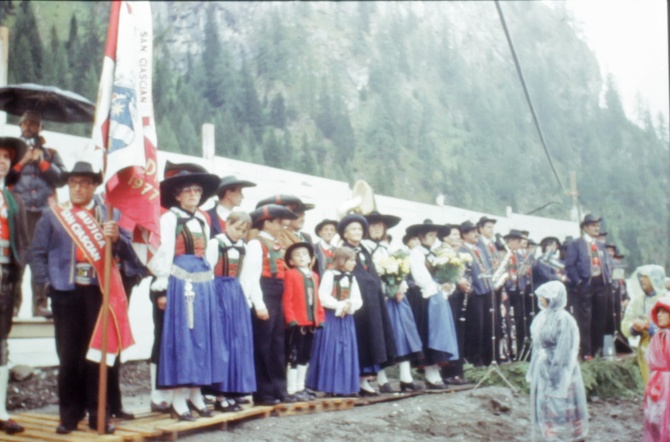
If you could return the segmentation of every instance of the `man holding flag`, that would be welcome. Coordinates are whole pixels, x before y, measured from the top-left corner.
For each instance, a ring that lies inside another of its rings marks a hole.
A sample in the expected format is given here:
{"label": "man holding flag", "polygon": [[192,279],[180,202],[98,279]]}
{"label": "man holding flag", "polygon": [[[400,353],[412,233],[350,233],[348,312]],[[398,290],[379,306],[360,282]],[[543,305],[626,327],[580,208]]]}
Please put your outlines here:
{"label": "man holding flag", "polygon": [[[31,248],[30,264],[34,268],[37,281],[51,297],[55,330],[56,347],[59,359],[58,387],[60,418],[57,434],[67,434],[74,430],[87,411],[91,428],[96,429],[98,410],[98,375],[101,350],[102,322],[100,318],[102,299],[101,289],[105,286],[105,245],[111,241],[115,261],[127,265],[137,262],[128,232],[121,231],[115,221],[107,220],[107,208],[97,203],[93,197],[96,189],[102,182],[102,173],[95,171],[89,163],[77,162],[71,172],[63,174],[69,189],[70,201],[46,210],[37,226]],[[109,273],[109,326],[106,362],[111,365],[117,355],[133,344],[127,313],[127,301],[118,267],[114,264]],[[106,422],[104,433],[114,433],[114,426]]]}

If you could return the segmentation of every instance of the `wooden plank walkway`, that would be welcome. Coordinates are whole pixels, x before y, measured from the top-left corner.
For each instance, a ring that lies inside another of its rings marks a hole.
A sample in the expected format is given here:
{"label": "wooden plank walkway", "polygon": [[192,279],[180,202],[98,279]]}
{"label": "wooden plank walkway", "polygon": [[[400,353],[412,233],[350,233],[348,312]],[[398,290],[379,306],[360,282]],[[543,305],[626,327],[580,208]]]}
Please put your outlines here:
{"label": "wooden plank walkway", "polygon": [[313,401],[288,404],[279,404],[275,406],[255,406],[245,405],[241,411],[227,413],[215,412],[211,418],[198,417],[195,422],[185,422],[176,420],[165,413],[156,413],[145,410],[135,410],[135,419],[131,420],[114,421],[117,431],[112,435],[99,435],[88,427],[86,419],[79,423],[78,430],[66,435],[59,435],[54,432],[60,418],[56,414],[26,413],[14,415],[14,419],[27,429],[23,432],[12,436],[0,433],[0,440],[14,442],[40,441],[55,442],[71,441],[76,442],[93,441],[108,442],[142,442],[152,440],[177,440],[179,436],[196,431],[209,430],[224,430],[228,428],[228,424],[256,418],[267,418],[271,416],[288,416],[351,409],[355,407],[404,399],[424,394],[452,393],[472,389],[474,385],[470,384],[437,391],[423,390],[414,392],[383,394],[373,397],[356,398],[352,397],[318,398]]}

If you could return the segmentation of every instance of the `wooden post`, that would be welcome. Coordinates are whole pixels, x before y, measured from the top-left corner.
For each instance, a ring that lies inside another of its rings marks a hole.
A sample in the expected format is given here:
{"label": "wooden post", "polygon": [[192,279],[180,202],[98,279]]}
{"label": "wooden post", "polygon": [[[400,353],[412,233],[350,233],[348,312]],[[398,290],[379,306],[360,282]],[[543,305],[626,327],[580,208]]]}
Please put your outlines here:
{"label": "wooden post", "polygon": [[[102,331],[101,360],[99,368],[98,410],[97,421],[97,430],[100,435],[105,434],[106,418],[107,388],[107,380],[108,376],[107,367],[108,334],[109,298],[112,258],[112,242],[110,237],[106,237],[105,249],[104,286],[102,289],[102,304],[101,309],[102,321]],[[107,221],[113,221],[113,206],[109,203],[107,211]]]}
{"label": "wooden post", "polygon": [[[7,85],[8,77],[8,59],[9,37],[9,32],[8,28],[4,26],[0,26],[0,86],[4,86]],[[7,116],[6,112],[0,112],[0,128],[3,128],[7,120]]]}
{"label": "wooden post", "polygon": [[569,194],[572,198],[572,202],[571,217],[572,221],[580,222],[582,218],[581,209],[579,205],[578,196],[579,195],[577,187],[576,172],[571,170],[570,175],[570,192]]}
{"label": "wooden post", "polygon": [[203,158],[209,160],[213,159],[215,155],[215,126],[210,123],[206,123],[202,125],[202,140]]}

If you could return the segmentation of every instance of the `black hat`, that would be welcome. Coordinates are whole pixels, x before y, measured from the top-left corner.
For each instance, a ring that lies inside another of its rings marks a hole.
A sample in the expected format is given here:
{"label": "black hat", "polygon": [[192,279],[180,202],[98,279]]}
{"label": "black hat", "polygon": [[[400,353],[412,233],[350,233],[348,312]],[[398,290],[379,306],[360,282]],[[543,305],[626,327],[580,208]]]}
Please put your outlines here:
{"label": "black hat", "polygon": [[190,172],[187,170],[182,170],[160,182],[160,200],[161,206],[167,209],[175,206],[179,206],[179,202],[175,199],[175,190],[189,184],[196,184],[201,186],[203,190],[199,204],[200,205],[204,204],[215,192],[219,182],[219,178],[215,174]]}
{"label": "black hat", "polygon": [[280,205],[272,204],[267,204],[257,208],[249,214],[252,220],[252,227],[259,229],[261,226],[263,221],[277,218],[293,220],[298,216],[287,208]]}
{"label": "black hat", "polygon": [[232,189],[236,187],[255,187],[256,185],[255,183],[248,181],[239,179],[232,175],[228,176],[222,177],[216,193],[220,198],[224,196],[226,190]]}
{"label": "black hat", "polygon": [[314,230],[317,236],[318,236],[320,231],[324,226],[328,225],[332,225],[337,229],[338,222],[335,220],[328,219],[324,219],[316,225],[315,230]]}
{"label": "black hat", "polygon": [[417,236],[424,235],[432,231],[436,232],[440,232],[442,226],[435,224],[429,219],[425,219],[422,224],[418,224],[412,225],[406,228],[406,232],[408,235]]}
{"label": "black hat", "polygon": [[617,252],[614,257],[616,259],[622,259],[626,256],[623,254],[621,254]]}
{"label": "black hat", "polygon": [[482,227],[487,223],[491,223],[495,224],[497,221],[498,220],[491,218],[486,217],[488,216],[482,216],[477,223],[477,227]]}
{"label": "black hat", "polygon": [[401,218],[396,216],[390,215],[384,215],[376,211],[374,211],[369,214],[365,216],[369,224],[372,224],[380,222],[384,223],[387,229],[389,229],[395,226],[400,222]]}
{"label": "black hat", "polygon": [[505,240],[512,239],[524,239],[522,232],[516,229],[511,229],[509,233],[503,237]]}
{"label": "black hat", "polygon": [[101,184],[103,181],[103,176],[102,171],[94,171],[92,165],[87,162],[78,161],[74,166],[72,170],[68,172],[63,172],[61,176],[61,181],[63,185],[67,184],[68,179],[72,176],[88,176],[92,178],[96,184]]}
{"label": "black hat", "polygon": [[406,233],[402,238],[402,240],[403,244],[407,246],[409,242],[409,240],[416,237],[417,236]]}
{"label": "black hat", "polygon": [[208,173],[205,167],[194,163],[173,163],[167,160],[165,165],[164,172],[164,179],[166,179],[176,175],[180,172],[185,171],[192,173],[200,173],[204,174]]}
{"label": "black hat", "polygon": [[528,239],[528,246],[536,246],[539,244],[537,243],[532,239]]}
{"label": "black hat", "polygon": [[595,215],[591,214],[587,214],[584,218],[582,222],[580,224],[580,228],[582,228],[586,225],[597,223],[598,223],[603,219],[601,218],[597,218]]}
{"label": "black hat", "polygon": [[314,208],[316,205],[308,203],[303,203],[298,197],[291,195],[285,195],[279,194],[263,199],[257,203],[256,208],[269,204],[274,204],[289,207],[293,212],[297,213],[301,213]]}
{"label": "black hat", "polygon": [[462,235],[478,228],[475,224],[468,220],[467,220],[459,225],[459,229],[461,234]]}
{"label": "black hat", "polygon": [[525,230],[521,230],[520,232],[521,234],[524,239],[528,239],[529,235],[529,231]]}
{"label": "black hat", "polygon": [[550,236],[551,237],[546,237],[541,240],[540,242],[540,246],[543,248],[549,243],[553,241],[556,242],[558,248],[559,247],[560,249],[561,245],[561,241],[556,237]]}
{"label": "black hat", "polygon": [[365,217],[359,214],[355,213],[351,213],[343,217],[339,222],[337,226],[337,230],[340,237],[344,240],[344,232],[349,224],[356,222],[360,223],[363,228],[364,233],[367,229],[368,225],[367,221]]}
{"label": "black hat", "polygon": [[312,245],[307,242],[298,242],[290,245],[286,250],[284,257],[285,262],[288,267],[293,268],[294,266],[290,264],[291,254],[295,249],[303,247],[307,249],[310,255],[310,260],[314,259],[314,250]]}
{"label": "black hat", "polygon": [[598,237],[607,236],[608,234],[608,232],[604,231],[599,231],[598,236]]}
{"label": "black hat", "polygon": [[440,231],[438,231],[438,237],[441,239],[447,236],[451,233],[451,230],[456,229],[460,231],[460,226],[456,224],[446,224],[441,227]]}
{"label": "black hat", "polygon": [[28,148],[25,142],[19,138],[11,137],[0,137],[0,148],[4,148],[10,150],[10,154],[11,158],[10,163],[10,169],[18,162],[22,159],[26,152]]}

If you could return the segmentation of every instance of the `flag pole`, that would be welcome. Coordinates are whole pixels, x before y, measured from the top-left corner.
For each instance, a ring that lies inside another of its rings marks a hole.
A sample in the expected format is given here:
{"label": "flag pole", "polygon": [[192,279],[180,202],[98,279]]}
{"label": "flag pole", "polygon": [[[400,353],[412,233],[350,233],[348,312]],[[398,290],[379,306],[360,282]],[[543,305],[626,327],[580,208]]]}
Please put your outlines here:
{"label": "flag pole", "polygon": [[[111,237],[106,236],[105,251],[104,282],[102,290],[102,304],[101,308],[102,322],[101,360],[99,368],[98,410],[97,415],[97,430],[100,435],[105,434],[105,430],[107,413],[106,413],[108,368],[106,363],[108,346],[109,300],[110,281],[111,277],[112,251],[112,244]],[[108,203],[107,212],[107,221],[113,221],[113,206]]]}
{"label": "flag pole", "polygon": [[[101,351],[101,358],[99,369],[98,401],[97,416],[97,428],[98,434],[103,435],[105,431],[107,416],[107,394],[108,372],[107,361],[108,339],[109,311],[109,298],[112,258],[112,244],[111,237],[105,237],[105,245],[104,280],[102,291],[102,299],[101,312],[102,318]],[[117,0],[111,2],[110,18],[108,29],[105,53],[106,58],[110,52],[115,55],[116,51],[117,37],[121,2]],[[109,125],[105,124],[102,128],[102,139],[106,153],[108,146]],[[113,205],[107,204],[107,221],[113,221]],[[103,161],[103,169],[106,169],[106,158]],[[100,103],[101,93],[98,93],[98,106]],[[98,113],[96,108],[96,118]]]}

